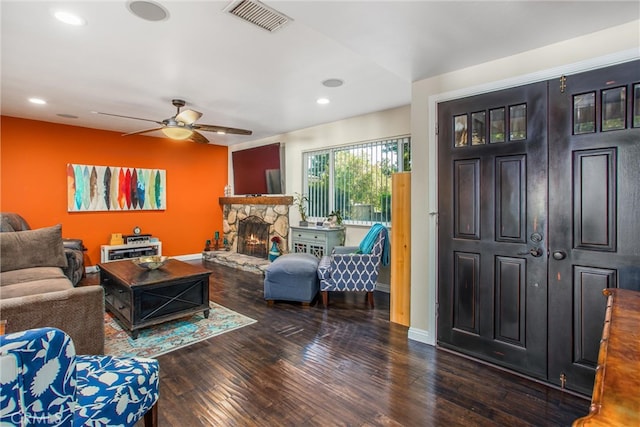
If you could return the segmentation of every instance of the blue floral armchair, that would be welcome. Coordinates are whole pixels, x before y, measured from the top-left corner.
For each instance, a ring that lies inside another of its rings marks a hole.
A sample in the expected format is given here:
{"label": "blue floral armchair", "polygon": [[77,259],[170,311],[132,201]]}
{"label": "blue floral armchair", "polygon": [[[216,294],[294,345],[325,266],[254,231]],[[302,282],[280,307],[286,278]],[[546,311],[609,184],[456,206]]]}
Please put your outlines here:
{"label": "blue floral armchair", "polygon": [[159,366],[157,360],[142,358],[121,358],[105,355],[76,355],[72,340],[63,331],[53,328],[40,328],[0,336],[0,425],[35,426],[131,426],[144,417],[145,426],[155,426],[157,422],[157,408],[159,377]]}
{"label": "blue floral armchair", "polygon": [[318,276],[320,280],[320,290],[324,307],[328,307],[328,291],[366,291],[369,305],[374,308],[373,292],[375,288],[381,264],[388,265],[389,261],[389,241],[387,228],[380,224],[374,224],[359,246],[336,246],[330,255],[323,256],[318,266]]}

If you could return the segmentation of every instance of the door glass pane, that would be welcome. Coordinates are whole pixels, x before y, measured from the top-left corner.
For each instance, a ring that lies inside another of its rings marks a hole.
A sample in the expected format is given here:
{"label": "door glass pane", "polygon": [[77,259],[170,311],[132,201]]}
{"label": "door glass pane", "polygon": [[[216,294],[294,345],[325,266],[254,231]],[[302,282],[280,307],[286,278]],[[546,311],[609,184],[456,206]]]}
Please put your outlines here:
{"label": "door glass pane", "polygon": [[582,134],[595,132],[595,92],[585,93],[587,94],[573,95],[573,122],[574,134]]}
{"label": "door glass pane", "polygon": [[505,108],[498,108],[490,110],[490,124],[491,128],[490,135],[490,143],[505,142]]}
{"label": "door glass pane", "polygon": [[471,113],[472,125],[472,130],[471,141],[472,145],[480,145],[486,143],[486,114],[483,110],[482,112]]}
{"label": "door glass pane", "polygon": [[633,85],[633,127],[640,127],[640,83]]}
{"label": "door glass pane", "polygon": [[619,130],[625,128],[625,110],[626,90],[625,86],[620,88],[615,88],[602,91],[602,131]]}
{"label": "door glass pane", "polygon": [[467,114],[462,115],[454,116],[454,144],[456,147],[467,146],[468,144],[468,125]]}
{"label": "door glass pane", "polygon": [[527,126],[526,119],[526,104],[522,104],[509,107],[510,121],[510,141],[517,141],[526,139],[527,135],[526,126]]}

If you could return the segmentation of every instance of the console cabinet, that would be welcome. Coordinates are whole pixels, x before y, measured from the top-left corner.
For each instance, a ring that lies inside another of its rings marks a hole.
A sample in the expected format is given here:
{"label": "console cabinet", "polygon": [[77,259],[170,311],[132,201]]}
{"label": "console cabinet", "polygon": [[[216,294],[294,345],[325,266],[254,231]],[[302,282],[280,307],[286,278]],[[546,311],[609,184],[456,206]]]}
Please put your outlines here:
{"label": "console cabinet", "polygon": [[573,427],[594,426],[608,427],[613,426],[640,426],[640,393],[638,392],[640,384],[640,341],[638,337],[638,324],[640,324],[640,292],[626,289],[614,288],[609,288],[602,291],[608,298],[602,336],[599,351],[591,404],[588,415],[574,421]]}
{"label": "console cabinet", "polygon": [[297,227],[291,226],[292,253],[308,253],[320,258],[325,255],[330,254],[334,247],[343,244],[345,236],[345,231],[344,227],[338,228],[306,227]]}
{"label": "console cabinet", "polygon": [[101,245],[101,262],[103,263],[125,259],[135,258],[145,256],[162,255],[162,242],[146,242],[144,243],[136,243],[117,245]]}

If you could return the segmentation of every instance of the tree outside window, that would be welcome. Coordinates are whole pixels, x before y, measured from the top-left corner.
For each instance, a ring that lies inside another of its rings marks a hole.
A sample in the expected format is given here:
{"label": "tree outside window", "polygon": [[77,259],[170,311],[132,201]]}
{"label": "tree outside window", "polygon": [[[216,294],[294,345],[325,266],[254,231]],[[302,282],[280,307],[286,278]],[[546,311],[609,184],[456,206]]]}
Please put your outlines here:
{"label": "tree outside window", "polygon": [[391,179],[393,173],[410,170],[410,137],[404,137],[337,147],[332,149],[305,153],[304,157],[306,168],[304,187],[309,197],[309,217],[319,220],[325,219],[331,212],[339,210],[346,224],[367,224],[375,222],[389,223],[391,219],[391,206],[392,190]]}

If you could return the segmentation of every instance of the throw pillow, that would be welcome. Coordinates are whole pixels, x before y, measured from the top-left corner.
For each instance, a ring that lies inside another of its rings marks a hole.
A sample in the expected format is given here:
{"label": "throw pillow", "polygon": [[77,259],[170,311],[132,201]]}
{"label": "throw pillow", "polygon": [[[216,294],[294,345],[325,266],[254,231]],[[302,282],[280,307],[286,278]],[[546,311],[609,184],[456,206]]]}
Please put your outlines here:
{"label": "throw pillow", "polygon": [[8,271],[34,267],[67,267],[67,261],[62,240],[61,225],[59,224],[54,226],[39,229],[24,231],[0,233],[0,271]]}

